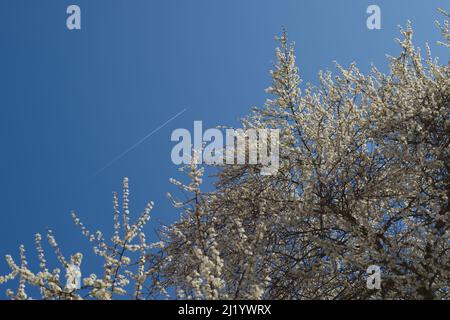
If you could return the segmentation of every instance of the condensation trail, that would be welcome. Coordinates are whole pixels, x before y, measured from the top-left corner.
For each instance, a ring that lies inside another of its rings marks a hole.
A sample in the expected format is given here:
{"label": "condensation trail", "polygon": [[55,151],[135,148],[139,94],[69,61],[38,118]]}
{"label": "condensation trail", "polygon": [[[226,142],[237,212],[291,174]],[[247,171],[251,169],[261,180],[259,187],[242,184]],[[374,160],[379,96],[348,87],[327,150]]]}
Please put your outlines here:
{"label": "condensation trail", "polygon": [[179,112],[159,126],[146,135],[134,144],[117,156],[108,163],[103,167],[97,171],[94,175],[95,176],[97,175],[109,167],[114,163],[119,160],[123,157],[128,153],[133,150],[151,136],[172,121],[189,109],[187,107]]}

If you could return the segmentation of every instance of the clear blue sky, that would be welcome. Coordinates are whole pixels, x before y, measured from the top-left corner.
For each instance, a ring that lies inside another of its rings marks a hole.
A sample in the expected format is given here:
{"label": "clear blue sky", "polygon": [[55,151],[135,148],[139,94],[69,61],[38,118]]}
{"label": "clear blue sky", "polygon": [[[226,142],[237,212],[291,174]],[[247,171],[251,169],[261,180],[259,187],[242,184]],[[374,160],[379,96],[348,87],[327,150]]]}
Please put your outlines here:
{"label": "clear blue sky", "polygon": [[[145,0],[1,0],[0,5],[0,247],[0,275],[8,271],[3,254],[12,253],[17,257],[19,243],[25,243],[32,260],[36,258],[33,242],[34,233],[52,228],[66,256],[86,247],[86,241],[72,224],[69,213],[74,208],[89,228],[111,229],[111,195],[114,190],[120,191],[122,178],[128,175],[131,185],[131,205],[135,215],[141,212],[147,200],[154,200],[153,220],[148,233],[158,226],[158,221],[169,222],[178,217],[178,210],[172,209],[165,195],[167,191],[176,192],[167,179],[177,175],[177,167],[170,162],[171,141],[170,134],[175,128],[192,128],[194,120],[203,120],[206,127],[237,124],[237,119],[247,114],[251,106],[261,106],[267,97],[263,90],[270,84],[269,70],[274,59],[275,37],[284,25],[289,31],[290,39],[296,42],[298,62],[303,81],[315,83],[318,70],[332,68],[334,59],[344,65],[356,60],[363,71],[367,71],[372,62],[385,71],[386,67],[385,53],[396,55],[400,50],[392,38],[399,36],[397,26],[411,20],[416,32],[416,46],[430,41],[434,53],[444,61],[449,61],[448,51],[434,45],[439,36],[433,22],[440,17],[435,8],[450,9],[448,1],[376,0],[308,1],[212,0]],[[184,108],[188,110],[125,156],[100,173],[96,172],[137,141]],[[82,11],[82,31],[68,31],[65,25],[66,9],[69,4],[78,4]],[[366,9],[369,4],[378,4],[382,11],[382,30],[372,32],[366,28]],[[99,260],[88,256],[83,266],[84,273],[90,273]],[[7,287],[1,286],[0,298]]]}

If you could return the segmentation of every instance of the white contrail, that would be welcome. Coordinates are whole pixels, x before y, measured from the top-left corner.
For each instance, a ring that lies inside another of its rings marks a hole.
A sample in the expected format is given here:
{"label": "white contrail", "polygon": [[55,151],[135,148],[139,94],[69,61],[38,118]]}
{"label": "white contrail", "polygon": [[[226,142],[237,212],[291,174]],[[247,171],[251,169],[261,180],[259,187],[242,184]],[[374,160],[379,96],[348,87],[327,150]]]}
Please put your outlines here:
{"label": "white contrail", "polygon": [[94,176],[97,175],[104,170],[120,159],[138,146],[155,133],[161,129],[169,123],[185,112],[189,108],[185,108],[156,128],[142,138],[134,144],[117,156],[108,163],[94,174]]}

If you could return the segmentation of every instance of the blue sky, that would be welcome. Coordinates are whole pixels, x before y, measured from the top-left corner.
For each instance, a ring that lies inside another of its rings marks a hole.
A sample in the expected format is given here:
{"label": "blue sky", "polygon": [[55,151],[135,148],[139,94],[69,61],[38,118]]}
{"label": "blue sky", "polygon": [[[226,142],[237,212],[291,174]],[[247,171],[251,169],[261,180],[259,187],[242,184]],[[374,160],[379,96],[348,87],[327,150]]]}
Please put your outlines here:
{"label": "blue sky", "polygon": [[[392,39],[399,36],[397,26],[411,20],[415,29],[415,44],[421,47],[429,40],[433,51],[443,61],[448,61],[448,51],[434,45],[439,36],[433,21],[440,18],[436,7],[450,9],[447,1],[416,1],[406,0],[384,1],[344,0],[340,1],[264,0],[194,0],[190,1],[154,0],[1,0],[0,5],[0,204],[0,254],[13,253],[16,257],[20,243],[24,243],[35,261],[33,234],[52,228],[66,255],[87,247],[86,242],[72,223],[68,212],[75,210],[88,227],[108,230],[112,227],[111,203],[113,190],[120,191],[122,178],[128,175],[131,185],[131,206],[135,215],[141,212],[148,200],[154,200],[153,222],[148,229],[149,237],[160,221],[168,223],[179,216],[178,210],[171,208],[165,192],[177,192],[168,179],[178,175],[177,168],[170,160],[171,143],[170,134],[176,128],[192,129],[194,120],[202,120],[205,128],[221,125],[236,125],[239,118],[247,114],[251,106],[261,106],[268,97],[263,91],[270,83],[269,70],[274,59],[275,37],[286,26],[291,40],[296,42],[298,64],[304,82],[316,82],[319,69],[332,69],[334,59],[345,66],[354,60],[366,72],[372,62],[386,71],[386,54],[396,55],[400,50]],[[98,171],[137,141],[185,108],[189,109],[123,157],[104,170]],[[66,30],[66,9],[69,4],[78,4],[82,11],[82,31]],[[371,4],[379,5],[382,12],[382,30],[369,31],[366,27],[366,7]],[[88,256],[84,265],[85,270],[93,269],[97,259]],[[3,258],[0,262],[0,274],[6,273],[8,269]],[[1,286],[0,297],[7,287]]]}

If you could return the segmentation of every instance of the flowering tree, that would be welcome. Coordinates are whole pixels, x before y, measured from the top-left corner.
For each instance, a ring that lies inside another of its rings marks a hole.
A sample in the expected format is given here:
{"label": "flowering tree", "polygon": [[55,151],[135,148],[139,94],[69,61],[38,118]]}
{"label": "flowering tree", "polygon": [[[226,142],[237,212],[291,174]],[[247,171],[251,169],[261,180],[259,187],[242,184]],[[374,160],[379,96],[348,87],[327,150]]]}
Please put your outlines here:
{"label": "flowering tree", "polygon": [[75,225],[79,227],[82,233],[93,245],[93,252],[104,260],[103,269],[103,274],[99,276],[92,274],[81,281],[81,272],[80,268],[83,256],[81,253],[76,253],[67,261],[55,239],[51,229],[47,234],[48,243],[53,249],[61,266],[65,270],[66,282],[60,280],[61,268],[48,269],[40,233],[35,235],[35,242],[39,260],[40,271],[34,274],[27,266],[27,260],[24,247],[20,246],[20,264],[16,263],[10,255],[6,255],[6,260],[11,270],[10,274],[0,277],[0,284],[19,276],[19,285],[17,291],[8,290],[7,295],[12,299],[28,299],[25,289],[26,284],[38,287],[42,299],[62,299],[77,300],[89,297],[97,299],[110,299],[115,295],[125,295],[130,286],[133,298],[140,299],[143,294],[144,284],[149,276],[145,269],[147,261],[146,251],[156,248],[157,244],[148,244],[142,229],[149,220],[153,203],[149,203],[139,217],[134,223],[130,223],[129,200],[129,188],[128,181],[126,177],[123,182],[123,196],[122,215],[120,214],[117,193],[113,194],[114,231],[109,243],[105,239],[104,234],[100,231],[92,233],[87,229],[74,212],[71,213]]}
{"label": "flowering tree", "polygon": [[[390,73],[386,75],[374,68],[369,76],[363,75],[353,63],[347,70],[338,64],[339,74],[333,77],[330,72],[320,74],[320,87],[309,86],[301,93],[299,71],[295,64],[294,48],[288,42],[285,34],[279,38],[280,47],[276,52],[277,62],[272,73],[272,86],[266,91],[274,97],[242,122],[245,128],[272,128],[280,130],[280,168],[277,175],[263,176],[255,165],[226,166],[221,170],[214,193],[202,194],[199,189],[199,178],[202,172],[193,166],[189,168],[192,184],[180,186],[193,194],[184,202],[174,202],[186,212],[179,221],[163,231],[165,260],[158,271],[167,287],[176,287],[180,297],[196,298],[253,299],[290,299],[447,298],[449,289],[449,218],[450,68],[432,59],[429,47],[425,60],[412,43],[413,32],[408,23],[407,30],[401,30],[404,39],[398,41],[402,49],[400,56],[390,58]],[[382,290],[368,290],[366,286],[366,269],[373,264],[382,269]],[[445,46],[449,46],[448,21],[441,28]]]}
{"label": "flowering tree", "polygon": [[[66,273],[67,283],[60,282],[60,270],[47,268],[40,235],[35,236],[41,271],[36,274],[28,269],[24,247],[20,248],[20,264],[7,255],[11,273],[0,278],[0,283],[19,277],[17,292],[7,291],[12,299],[26,299],[25,284],[37,286],[44,299],[78,299],[85,298],[108,299],[127,294],[135,299],[170,297],[169,293],[174,292],[178,298],[201,299],[369,299],[376,298],[448,299],[450,276],[449,218],[450,68],[433,59],[428,46],[425,58],[412,44],[413,32],[409,24],[398,41],[402,49],[400,56],[390,58],[390,72],[385,75],[374,67],[369,75],[363,75],[353,63],[348,69],[337,64],[338,74],[319,73],[320,87],[309,86],[302,92],[293,48],[284,33],[279,39],[280,47],[276,51],[277,61],[272,72],[272,86],[266,90],[273,98],[242,121],[245,128],[271,128],[280,130],[280,166],[277,175],[261,175],[259,166],[252,165],[228,165],[220,169],[214,192],[204,193],[200,188],[204,169],[193,164],[184,168],[190,179],[188,184],[173,180],[186,196],[182,201],[170,196],[174,206],[183,210],[180,219],[159,231],[160,242],[148,244],[142,229],[150,216],[151,202],[135,223],[131,225],[128,204],[128,179],[124,180],[123,210],[121,222],[117,196],[114,194],[114,234],[108,243],[100,230],[93,235],[73,213],[74,222],[94,246],[94,252],[104,259],[103,274],[80,279],[81,253],[76,254],[67,262],[50,231],[47,237]],[[369,290],[366,286],[366,269],[372,265],[380,266],[382,273],[381,290]],[[450,48],[449,24],[446,20],[442,25],[438,24],[443,36],[442,45]]]}

